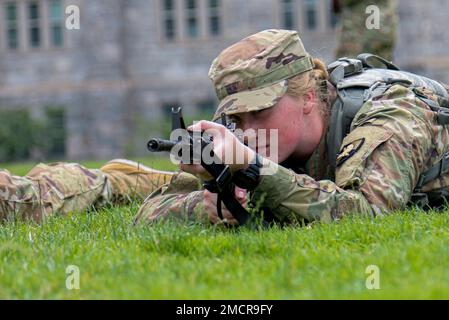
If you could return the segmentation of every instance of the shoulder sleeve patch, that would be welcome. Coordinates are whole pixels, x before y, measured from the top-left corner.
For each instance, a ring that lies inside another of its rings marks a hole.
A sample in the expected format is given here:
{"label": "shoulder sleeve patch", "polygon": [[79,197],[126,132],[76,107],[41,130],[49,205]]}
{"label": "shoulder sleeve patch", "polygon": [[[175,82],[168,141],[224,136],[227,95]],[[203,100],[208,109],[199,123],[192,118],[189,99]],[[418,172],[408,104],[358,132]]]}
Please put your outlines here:
{"label": "shoulder sleeve patch", "polygon": [[361,185],[363,182],[363,173],[365,169],[365,161],[373,152],[377,148],[391,137],[394,133],[385,127],[368,125],[368,126],[357,127],[344,138],[343,145],[337,158],[336,177],[336,184],[341,187],[347,186],[348,182],[352,185]]}
{"label": "shoulder sleeve patch", "polygon": [[355,140],[343,146],[340,151],[337,155],[336,162],[336,166],[338,167],[355,154],[363,145],[365,141],[365,138],[362,138]]}

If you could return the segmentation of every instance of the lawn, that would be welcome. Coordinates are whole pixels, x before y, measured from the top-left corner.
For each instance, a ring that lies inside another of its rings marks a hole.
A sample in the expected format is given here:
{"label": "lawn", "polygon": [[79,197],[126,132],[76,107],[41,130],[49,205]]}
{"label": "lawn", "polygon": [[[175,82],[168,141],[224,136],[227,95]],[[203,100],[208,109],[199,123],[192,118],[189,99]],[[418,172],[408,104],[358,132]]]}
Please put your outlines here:
{"label": "lawn", "polygon": [[[42,225],[27,223],[11,223],[0,226],[0,299],[7,299],[213,299],[390,299],[422,298],[449,299],[449,212],[425,213],[413,210],[375,219],[348,217],[337,223],[321,224],[300,228],[274,228],[263,231],[244,229],[232,230],[189,224],[170,223],[134,227],[132,223],[139,203],[124,207],[110,207],[95,212],[75,213],[67,217],[54,217]],[[373,276],[365,272],[370,265],[378,266],[380,289],[370,290],[366,287],[367,278]],[[142,162],[163,169],[171,168],[164,160],[158,161],[151,159]],[[28,171],[31,165],[7,166],[13,173],[22,174]],[[79,289],[72,289],[77,286],[76,270],[79,270]],[[86,163],[92,167],[99,167],[100,163]]]}

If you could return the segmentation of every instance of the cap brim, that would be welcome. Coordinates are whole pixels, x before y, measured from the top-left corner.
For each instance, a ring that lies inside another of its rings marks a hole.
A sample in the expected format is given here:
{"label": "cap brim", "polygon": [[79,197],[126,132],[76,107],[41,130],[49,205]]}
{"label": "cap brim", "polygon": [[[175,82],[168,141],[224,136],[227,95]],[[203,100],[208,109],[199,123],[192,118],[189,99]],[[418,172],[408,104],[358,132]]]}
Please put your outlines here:
{"label": "cap brim", "polygon": [[266,109],[274,106],[287,91],[287,82],[285,79],[284,81],[265,87],[258,89],[240,92],[225,97],[219,104],[212,121],[215,121],[220,118],[222,113],[229,115],[240,113],[244,113]]}

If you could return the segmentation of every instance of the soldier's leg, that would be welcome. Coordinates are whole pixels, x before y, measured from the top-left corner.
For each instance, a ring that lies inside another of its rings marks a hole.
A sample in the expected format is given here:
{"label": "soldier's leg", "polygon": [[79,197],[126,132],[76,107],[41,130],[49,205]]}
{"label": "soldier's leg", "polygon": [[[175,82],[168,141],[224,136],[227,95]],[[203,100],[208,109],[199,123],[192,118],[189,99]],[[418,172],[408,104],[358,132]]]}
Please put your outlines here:
{"label": "soldier's leg", "polygon": [[93,206],[100,206],[106,203],[127,200],[136,197],[142,199],[162,185],[168,182],[174,173],[155,170],[128,160],[114,160],[107,163],[101,170],[95,169],[88,169],[76,163],[66,163],[40,164],[31,170],[26,177],[13,176],[7,170],[0,170],[0,219],[31,219],[39,221],[52,214],[66,214],[72,211],[83,211]]}
{"label": "soldier's leg", "polygon": [[24,177],[15,176],[6,170],[0,170],[0,220],[33,220],[40,222],[50,215],[55,214],[65,214],[72,211],[82,211],[102,201],[108,201],[111,196],[110,186],[105,175],[100,170],[89,170],[78,164],[60,163],[53,164],[40,164],[35,167]]}
{"label": "soldier's leg", "polygon": [[40,164],[31,170],[25,177],[33,182],[39,201],[44,208],[46,216],[53,214],[63,215],[72,212],[80,212],[88,209],[94,206],[102,205],[112,200],[112,189],[107,177],[101,170],[95,169],[88,169],[77,163],[55,163],[51,164]]}
{"label": "soldier's leg", "polygon": [[8,170],[0,170],[0,222],[7,220],[11,220],[25,218],[31,219],[39,221],[46,215],[45,204],[41,202],[38,189],[34,182],[26,178],[12,175]]}
{"label": "soldier's leg", "polygon": [[156,170],[134,161],[120,159],[116,159],[110,161],[100,169],[107,177],[112,187],[113,199],[114,203],[125,203],[133,199],[143,200],[151,193],[163,185],[169,183],[175,172],[164,171]]}
{"label": "soldier's leg", "polygon": [[54,165],[47,165],[41,164],[30,172],[27,176],[41,185],[39,190],[44,190],[42,197],[45,200],[49,200],[52,204],[53,211],[64,214],[71,211],[82,211],[94,205],[99,206],[109,202],[116,203],[122,203],[127,202],[132,199],[143,199],[162,185],[167,183],[174,173],[156,170],[130,160],[117,159],[109,162],[100,169],[88,169],[78,164],[59,163]]}

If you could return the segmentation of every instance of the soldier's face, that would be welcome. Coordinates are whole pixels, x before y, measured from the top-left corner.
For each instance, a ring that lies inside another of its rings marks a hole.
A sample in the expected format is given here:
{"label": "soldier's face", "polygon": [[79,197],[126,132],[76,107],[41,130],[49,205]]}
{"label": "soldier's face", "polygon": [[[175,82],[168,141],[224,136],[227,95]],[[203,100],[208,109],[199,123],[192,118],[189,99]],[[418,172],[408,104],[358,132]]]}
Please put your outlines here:
{"label": "soldier's face", "polygon": [[[304,123],[303,111],[301,105],[302,102],[297,99],[287,95],[284,95],[275,106],[255,112],[241,113],[229,116],[236,124],[237,128],[244,130],[252,129],[258,132],[258,129],[266,129],[266,143],[260,146],[257,142],[256,152],[278,162],[282,162],[294,154],[302,142]],[[270,145],[270,136],[271,130],[276,130],[278,137],[276,146]],[[277,154],[278,159],[273,158],[273,150],[277,146]]]}

